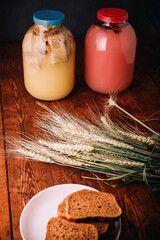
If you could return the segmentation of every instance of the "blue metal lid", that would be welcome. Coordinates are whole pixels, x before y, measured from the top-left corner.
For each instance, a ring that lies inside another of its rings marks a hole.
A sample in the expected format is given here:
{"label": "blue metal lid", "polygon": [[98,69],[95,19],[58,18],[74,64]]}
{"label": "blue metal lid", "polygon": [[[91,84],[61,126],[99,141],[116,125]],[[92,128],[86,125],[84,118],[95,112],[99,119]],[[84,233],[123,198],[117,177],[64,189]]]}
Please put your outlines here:
{"label": "blue metal lid", "polygon": [[53,26],[60,24],[62,24],[64,22],[65,16],[64,14],[56,10],[38,10],[40,11],[36,11],[33,15],[33,21],[38,24],[45,25],[55,25]]}

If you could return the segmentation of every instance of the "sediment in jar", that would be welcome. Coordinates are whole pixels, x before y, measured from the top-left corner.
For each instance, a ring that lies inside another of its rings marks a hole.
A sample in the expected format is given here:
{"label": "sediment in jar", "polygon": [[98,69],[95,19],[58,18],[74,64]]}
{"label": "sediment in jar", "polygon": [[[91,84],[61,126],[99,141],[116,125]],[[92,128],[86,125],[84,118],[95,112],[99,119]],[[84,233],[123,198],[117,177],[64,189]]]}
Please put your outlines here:
{"label": "sediment in jar", "polygon": [[74,40],[72,35],[68,29],[63,25],[52,26],[48,26],[36,24],[34,24],[29,30],[26,34],[23,41],[23,52],[27,52],[31,54],[29,54],[29,58],[30,59],[26,58],[26,63],[31,64],[36,71],[41,68],[41,62],[43,58],[47,55],[51,55],[51,60],[53,64],[61,63],[66,61],[71,53],[74,47]]}
{"label": "sediment in jar", "polygon": [[128,25],[125,21],[125,25],[124,23],[113,23],[105,22],[103,23],[99,23],[95,24],[96,26],[107,30],[112,30],[113,32],[118,34],[119,33],[123,30],[123,28],[127,26]]}

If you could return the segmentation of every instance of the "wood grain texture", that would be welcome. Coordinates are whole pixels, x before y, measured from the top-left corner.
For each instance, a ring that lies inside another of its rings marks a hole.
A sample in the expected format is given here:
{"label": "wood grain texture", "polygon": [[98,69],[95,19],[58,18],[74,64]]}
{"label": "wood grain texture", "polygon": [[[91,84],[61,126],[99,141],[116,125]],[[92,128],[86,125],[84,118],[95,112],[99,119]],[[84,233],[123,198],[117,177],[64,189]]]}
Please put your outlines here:
{"label": "wood grain texture", "polygon": [[[20,215],[25,205],[35,194],[48,187],[63,183],[75,183],[87,185],[106,192],[112,192],[115,196],[123,211],[122,218],[122,230],[120,240],[141,240],[160,239],[160,193],[150,193],[147,187],[143,184],[132,184],[119,189],[112,188],[101,182],[83,178],[83,176],[92,176],[92,174],[85,171],[77,172],[66,179],[68,175],[73,173],[75,169],[67,167],[36,162],[32,162],[19,156],[13,159],[9,153],[4,157],[4,150],[11,148],[11,143],[0,140],[0,149],[2,153],[0,159],[0,240],[7,240],[13,239],[17,240],[21,239],[19,228],[19,223]],[[0,115],[0,132],[6,136],[20,137],[20,132],[24,132],[37,136],[38,134],[34,125],[36,118],[36,111],[42,110],[35,99],[27,93],[24,86],[23,79],[21,43],[0,43],[0,92],[1,96]],[[134,80],[130,87],[124,92],[118,95],[117,101],[122,107],[141,120],[146,120],[152,115],[153,120],[146,123],[156,131],[160,133],[160,95],[159,66],[157,63],[158,55],[156,51],[159,42],[153,41],[151,46],[147,44],[143,45],[139,44],[137,52]],[[77,114],[83,118],[89,118],[92,123],[93,117],[91,109],[96,112],[101,111],[108,96],[99,94],[94,92],[86,86],[83,75],[84,53],[83,39],[77,40],[76,69],[76,84],[74,89],[70,95],[64,99],[53,102],[41,102],[57,112],[60,106],[66,109],[73,114]],[[120,114],[113,108],[111,116],[118,119]]]}
{"label": "wood grain texture", "polygon": [[[11,234],[12,228],[11,228],[10,209],[10,201],[9,196],[8,181],[8,177],[6,161],[4,153],[5,153],[5,147],[3,138],[0,138],[0,217],[0,239],[11,239]],[[0,118],[0,131],[2,137],[4,132],[3,129],[3,122],[2,105],[0,105],[0,113],[1,111]],[[1,94],[0,92],[0,96],[1,98]]]}

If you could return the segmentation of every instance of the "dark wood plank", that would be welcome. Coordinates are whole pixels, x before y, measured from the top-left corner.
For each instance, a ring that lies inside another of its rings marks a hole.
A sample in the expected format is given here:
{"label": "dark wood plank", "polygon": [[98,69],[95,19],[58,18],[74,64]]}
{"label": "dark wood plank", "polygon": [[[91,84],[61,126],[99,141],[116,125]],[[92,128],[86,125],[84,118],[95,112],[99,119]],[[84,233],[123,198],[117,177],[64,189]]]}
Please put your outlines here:
{"label": "dark wood plank", "polygon": [[[0,138],[0,239],[5,239],[7,240],[11,239],[12,233],[11,223],[10,214],[10,201],[8,185],[8,180],[9,176],[8,175],[6,162],[5,155],[5,149],[4,142],[3,138]],[[2,106],[2,102],[1,100],[0,109],[0,133],[3,134],[3,115]],[[1,90],[0,92],[0,100],[1,98]]]}

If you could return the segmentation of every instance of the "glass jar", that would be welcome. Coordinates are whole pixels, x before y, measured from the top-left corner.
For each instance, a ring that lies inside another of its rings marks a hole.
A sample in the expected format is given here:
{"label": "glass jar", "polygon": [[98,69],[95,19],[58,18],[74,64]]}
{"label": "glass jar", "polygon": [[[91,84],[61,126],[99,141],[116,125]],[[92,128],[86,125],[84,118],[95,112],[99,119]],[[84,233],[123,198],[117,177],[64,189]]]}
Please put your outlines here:
{"label": "glass jar", "polygon": [[133,77],[136,48],[137,43],[136,36],[134,30],[130,24],[126,21],[128,18],[128,14],[125,10],[114,8],[106,8],[100,9],[97,13],[97,17],[100,21],[99,24],[92,25],[87,32],[85,39],[85,67],[84,65],[85,73],[85,80],[89,87],[95,91],[105,94],[119,93],[126,89],[132,81]]}
{"label": "glass jar", "polygon": [[24,37],[22,46],[23,58],[24,82],[26,88],[29,93],[34,97],[41,100],[48,100],[48,101],[60,99],[66,97],[72,90],[74,86],[75,82],[75,42],[72,34],[63,23],[64,23],[64,14],[58,11],[52,10],[41,10],[34,13],[33,16],[34,25],[28,30]]}

